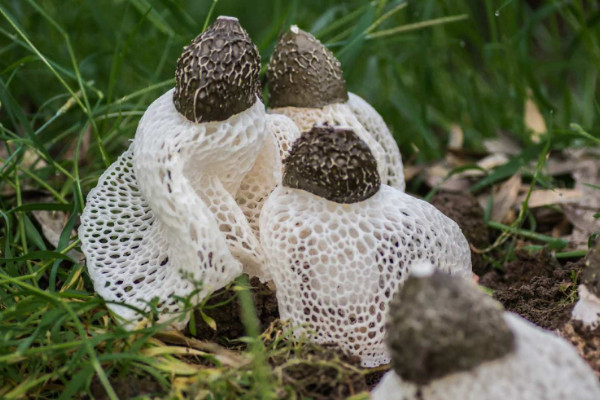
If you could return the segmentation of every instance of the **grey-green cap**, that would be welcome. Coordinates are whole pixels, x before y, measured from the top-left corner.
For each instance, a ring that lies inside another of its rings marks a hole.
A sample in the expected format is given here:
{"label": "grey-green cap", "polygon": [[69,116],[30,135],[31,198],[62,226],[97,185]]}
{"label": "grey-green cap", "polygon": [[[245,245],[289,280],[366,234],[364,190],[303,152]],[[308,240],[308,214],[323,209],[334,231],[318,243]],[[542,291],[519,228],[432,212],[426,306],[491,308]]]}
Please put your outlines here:
{"label": "grey-green cap", "polygon": [[283,186],[304,190],[337,203],[353,203],[365,200],[374,195],[379,189],[381,184],[376,161],[366,143],[361,140],[350,128],[326,125],[316,125],[309,131],[303,133],[293,144],[289,154],[284,161]]}
{"label": "grey-green cap", "polygon": [[222,121],[252,106],[261,92],[259,77],[260,65],[260,56],[256,47],[235,17],[219,17],[207,30],[195,38],[184,50],[177,63],[176,74],[176,85],[173,97],[175,108],[190,121],[197,122]]}
{"label": "grey-green cap", "polygon": [[296,107],[319,108],[329,104],[345,102],[348,100],[346,85],[340,63],[333,54],[318,40],[311,34],[301,30],[297,26],[293,26],[281,36],[270,59],[267,71],[267,80],[269,95],[269,104],[270,108],[285,107]]}
{"label": "grey-green cap", "polygon": [[485,362],[500,358],[511,352],[514,347],[514,336],[503,318],[503,311],[499,303],[462,278],[455,277],[439,272],[435,272],[428,276],[410,276],[404,286],[394,297],[391,303],[388,317],[386,342],[391,352],[393,369],[403,379],[418,384],[426,384],[433,380],[455,372],[470,370]]}

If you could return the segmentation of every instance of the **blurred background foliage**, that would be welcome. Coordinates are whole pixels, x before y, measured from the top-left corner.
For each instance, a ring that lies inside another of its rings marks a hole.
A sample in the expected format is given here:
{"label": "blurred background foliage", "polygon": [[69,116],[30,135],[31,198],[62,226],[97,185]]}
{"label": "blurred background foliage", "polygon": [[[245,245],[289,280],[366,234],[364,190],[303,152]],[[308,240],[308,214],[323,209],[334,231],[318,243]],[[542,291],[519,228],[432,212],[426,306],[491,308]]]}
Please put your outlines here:
{"label": "blurred background foliage", "polygon": [[[467,149],[478,150],[482,140],[504,132],[522,142],[530,140],[523,118],[526,99],[531,96],[554,131],[567,134],[569,123],[575,122],[594,135],[600,135],[599,118],[598,74],[600,70],[600,7],[598,1],[424,0],[407,2],[384,1],[259,0],[249,1],[221,0],[215,4],[210,0],[66,0],[4,0],[2,7],[4,18],[0,19],[0,78],[5,92],[18,104],[35,130],[56,115],[70,95],[32,47],[46,58],[65,82],[81,95],[77,74],[83,83],[89,103],[89,111],[98,124],[98,134],[112,161],[133,135],[138,119],[149,103],[172,85],[176,60],[183,47],[201,31],[210,9],[214,4],[214,16],[224,14],[238,17],[257,45],[266,63],[279,34],[292,23],[312,32],[335,52],[342,61],[349,89],[370,101],[385,119],[401,146],[405,159],[431,160],[443,156],[450,125],[457,124],[463,129]],[[66,111],[47,128],[36,134],[50,152],[63,152],[64,142],[89,122],[89,117],[69,103]],[[373,33],[449,16],[459,16],[456,21],[379,36]],[[0,121],[15,132],[21,129],[7,103],[9,99],[3,98]],[[367,29],[389,10],[396,11],[370,33]],[[98,146],[92,146],[90,155],[98,155]],[[92,163],[101,161],[100,157],[94,157]]]}

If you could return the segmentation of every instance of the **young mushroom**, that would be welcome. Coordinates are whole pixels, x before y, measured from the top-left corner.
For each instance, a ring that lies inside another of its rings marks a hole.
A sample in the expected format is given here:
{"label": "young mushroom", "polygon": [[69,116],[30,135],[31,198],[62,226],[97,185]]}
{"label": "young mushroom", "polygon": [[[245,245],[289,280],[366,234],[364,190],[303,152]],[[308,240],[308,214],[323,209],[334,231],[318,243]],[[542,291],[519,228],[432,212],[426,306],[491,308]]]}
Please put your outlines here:
{"label": "young mushroom", "polygon": [[530,323],[517,315],[503,311],[500,304],[480,290],[470,281],[456,278],[437,271],[430,265],[422,265],[417,274],[411,276],[390,304],[386,342],[391,352],[393,370],[387,373],[372,394],[372,400],[539,400],[560,400],[567,399],[590,400],[600,398],[600,385],[593,372],[566,341]]}
{"label": "young mushroom", "polygon": [[594,329],[600,326],[600,241],[588,254],[585,260],[585,265],[581,273],[581,282],[578,288],[579,299],[572,311],[572,320],[581,321],[584,326]]}
{"label": "young mushroom", "polygon": [[281,319],[290,320],[314,341],[321,343],[334,342],[360,358],[364,366],[373,367],[390,361],[384,345],[384,318],[390,299],[404,281],[412,265],[425,259],[443,271],[465,277],[471,277],[469,246],[457,225],[431,205],[380,182],[376,161],[367,145],[350,128],[316,125],[309,131],[304,133],[294,144],[284,163],[283,183],[273,191],[265,203],[260,218],[260,236],[269,270],[276,286]]}
{"label": "young mushroom", "polygon": [[[242,264],[249,274],[260,274],[263,262],[260,246],[249,223],[235,200],[244,179],[254,167],[259,153],[273,144],[270,133],[265,126],[266,114],[260,98],[259,70],[261,56],[236,18],[219,17],[207,30],[192,41],[184,50],[177,64],[175,89],[169,90],[150,105],[140,121],[133,144],[101,177],[97,187],[90,192],[79,232],[89,272],[97,292],[108,302],[111,309],[129,325],[141,320],[142,316],[135,308],[146,311],[154,298],[158,300],[159,321],[166,321],[171,313],[181,313],[181,304],[176,298],[192,296],[191,303],[196,303],[211,291],[222,287],[242,272]],[[277,164],[278,159],[265,157],[268,162]],[[201,282],[201,291],[195,292],[197,282]]]}
{"label": "young mushroom", "polygon": [[301,30],[296,26],[292,26],[279,40],[270,59],[267,71],[270,112],[287,115],[297,124],[301,131],[309,130],[316,123],[326,123],[351,127],[360,138],[368,145],[378,164],[378,169],[382,182],[403,191],[405,186],[402,161],[398,146],[382,118],[366,101],[354,94],[347,92],[346,85],[340,63],[331,52],[311,34]]}

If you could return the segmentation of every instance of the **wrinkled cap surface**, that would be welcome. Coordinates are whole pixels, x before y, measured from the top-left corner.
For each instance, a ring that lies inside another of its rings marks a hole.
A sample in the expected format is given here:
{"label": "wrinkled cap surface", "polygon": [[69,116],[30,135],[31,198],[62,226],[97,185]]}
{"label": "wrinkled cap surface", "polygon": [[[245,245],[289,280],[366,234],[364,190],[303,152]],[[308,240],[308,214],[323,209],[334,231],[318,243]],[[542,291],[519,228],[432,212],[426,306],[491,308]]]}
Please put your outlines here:
{"label": "wrinkled cap surface", "polygon": [[304,132],[298,140],[294,142],[289,155],[284,161],[283,185],[292,188],[303,190],[337,203],[353,203],[365,200],[377,193],[381,184],[376,161],[368,147],[351,129],[326,125],[315,125],[310,131]]}
{"label": "wrinkled cap surface", "polygon": [[440,272],[436,272],[428,277],[410,277],[403,288],[395,296],[390,305],[386,340],[392,356],[392,364],[395,371],[401,378],[419,384],[426,384],[433,380],[456,372],[469,370],[475,368],[484,362],[503,357],[514,350],[514,336],[503,318],[503,311],[500,305],[469,282],[461,278],[452,277]]}
{"label": "wrinkled cap surface", "polygon": [[207,30],[195,38],[184,50],[177,63],[176,74],[176,86],[173,99],[176,109],[189,120],[195,122],[222,121],[250,107],[260,95],[259,73],[260,69],[260,54],[246,32],[235,18],[219,17]]}
{"label": "wrinkled cap surface", "polygon": [[582,270],[581,277],[582,284],[584,284],[589,292],[600,298],[600,240],[598,240],[595,245],[586,256],[585,266]]}
{"label": "wrinkled cap surface", "polygon": [[281,36],[270,59],[267,72],[267,79],[269,91],[269,104],[270,108],[283,107],[297,107],[320,108],[329,104],[346,102],[348,98],[345,81],[340,63],[333,54],[318,40],[312,35],[293,26]]}

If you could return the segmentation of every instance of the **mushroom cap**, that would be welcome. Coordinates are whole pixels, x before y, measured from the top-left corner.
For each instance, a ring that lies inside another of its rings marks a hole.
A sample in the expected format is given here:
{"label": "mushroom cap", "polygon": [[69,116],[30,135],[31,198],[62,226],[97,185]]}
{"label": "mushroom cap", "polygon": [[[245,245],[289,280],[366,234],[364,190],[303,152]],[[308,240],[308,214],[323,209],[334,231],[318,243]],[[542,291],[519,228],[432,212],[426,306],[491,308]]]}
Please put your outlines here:
{"label": "mushroom cap", "polygon": [[334,55],[318,40],[311,34],[300,29],[296,26],[293,26],[281,36],[270,59],[267,71],[267,79],[269,94],[269,104],[271,108],[280,107],[302,107],[319,108],[328,104],[346,102],[348,98],[345,81],[340,63]]}
{"label": "mushroom cap", "polygon": [[503,318],[515,337],[515,350],[504,357],[486,362],[471,370],[458,372],[433,381],[425,385],[420,385],[404,380],[393,371],[386,374],[380,383],[371,394],[372,400],[507,400],[562,400],[566,399],[595,400],[600,398],[600,384],[591,369],[567,341],[548,331],[541,329],[515,314],[505,312]]}
{"label": "mushroom cap", "polygon": [[260,65],[260,54],[246,32],[235,18],[227,17],[219,17],[207,30],[199,35],[185,48],[177,63],[176,74],[176,86],[173,99],[176,109],[190,121],[195,122],[222,121],[250,107],[261,94],[259,77]]}
{"label": "mushroom cap", "polygon": [[284,161],[283,185],[292,188],[304,190],[331,201],[339,203],[353,203],[362,201],[371,197],[378,191],[381,184],[376,161],[368,146],[349,128],[326,125],[316,125],[309,131],[303,133],[293,145],[288,156]]}
{"label": "mushroom cap", "polygon": [[469,247],[457,224],[445,216],[430,204],[382,184],[380,190],[373,196],[364,201],[350,204],[340,204],[301,190],[278,186],[264,203],[259,222],[261,242],[267,263],[265,269],[271,272],[276,287],[281,319],[300,327],[295,334],[306,333],[311,340],[320,343],[335,342],[361,359],[363,366],[373,367],[390,362],[390,357],[384,345],[385,318],[391,298],[402,284],[415,264],[425,259],[439,269],[457,276],[471,277]]}
{"label": "mushroom cap", "polygon": [[269,113],[284,115],[294,122],[301,132],[308,131],[312,129],[315,124],[319,125],[326,124],[345,127],[353,130],[356,135],[368,145],[370,150],[377,162],[379,175],[382,182],[386,182],[387,178],[386,153],[383,148],[358,120],[350,108],[347,103],[336,103],[319,108],[284,107],[269,109]]}
{"label": "mushroom cap", "polygon": [[511,352],[514,347],[514,337],[503,317],[503,311],[499,303],[481,291],[469,281],[453,277],[440,272],[436,272],[429,276],[416,277],[412,276],[405,282],[404,286],[395,296],[390,306],[386,341],[391,352],[394,371],[403,379],[418,384],[424,384],[450,374],[475,368],[481,363],[502,357]]}

